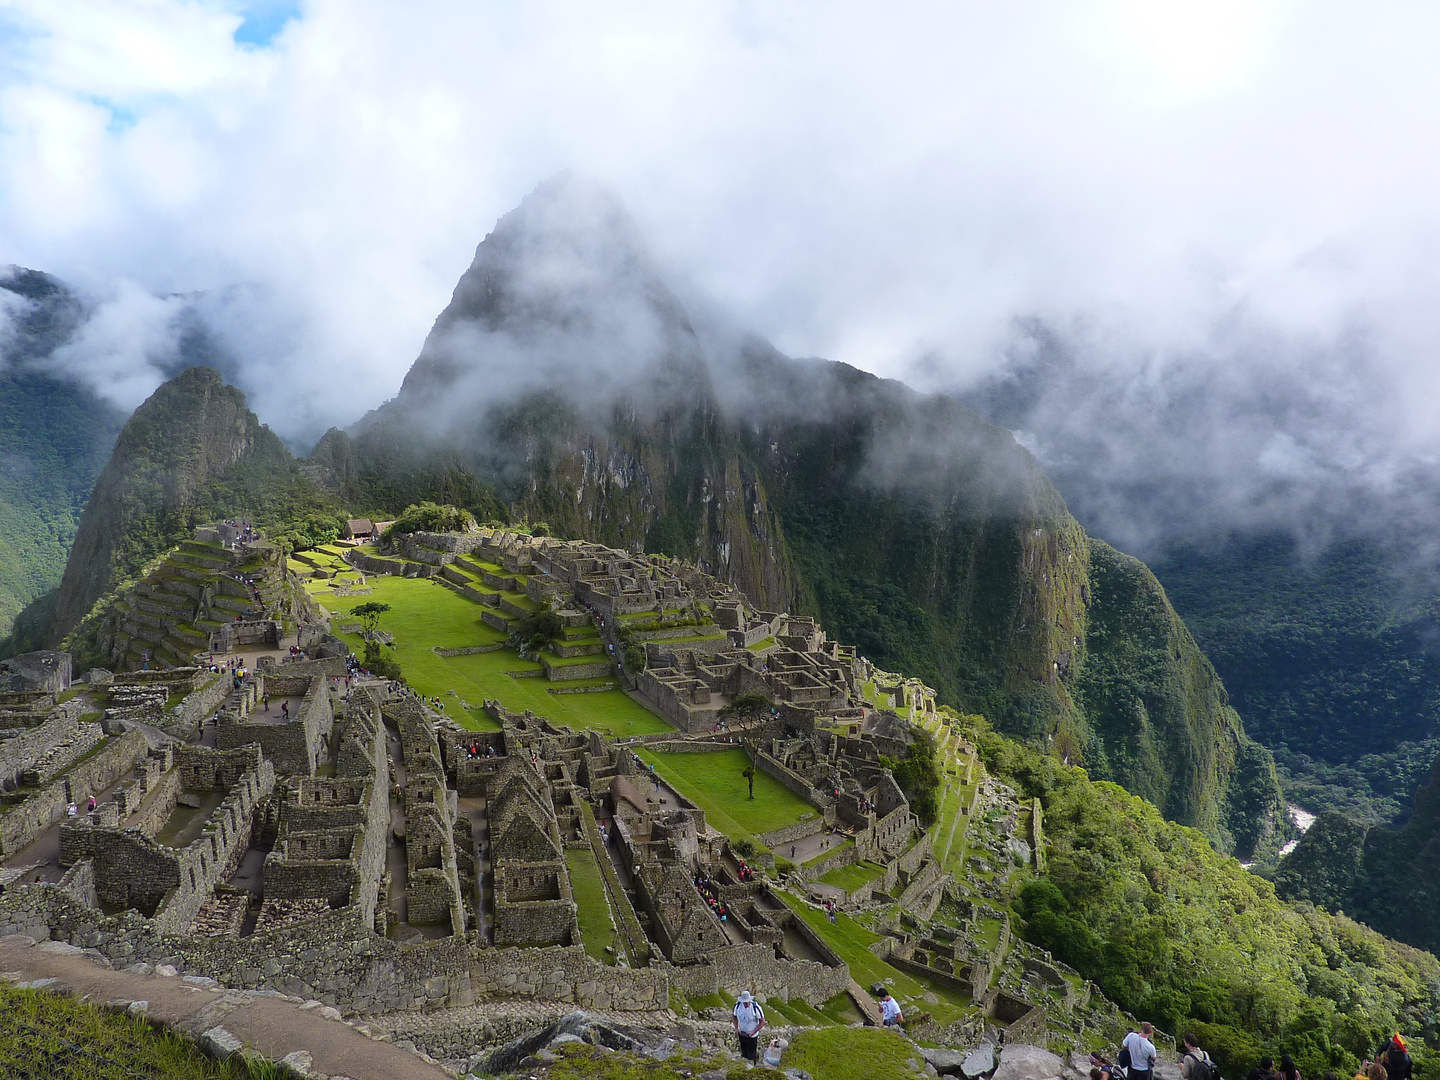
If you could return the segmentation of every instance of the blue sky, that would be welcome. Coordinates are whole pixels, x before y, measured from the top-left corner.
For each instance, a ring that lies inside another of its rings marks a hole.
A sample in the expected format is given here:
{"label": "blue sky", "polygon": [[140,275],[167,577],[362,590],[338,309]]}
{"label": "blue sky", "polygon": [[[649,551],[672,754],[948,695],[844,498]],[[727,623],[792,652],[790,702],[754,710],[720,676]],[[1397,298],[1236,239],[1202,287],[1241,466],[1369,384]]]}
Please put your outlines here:
{"label": "blue sky", "polygon": [[289,21],[300,16],[300,4],[287,0],[273,0],[269,2],[249,4],[242,10],[243,22],[233,35],[236,44],[258,47],[266,47]]}

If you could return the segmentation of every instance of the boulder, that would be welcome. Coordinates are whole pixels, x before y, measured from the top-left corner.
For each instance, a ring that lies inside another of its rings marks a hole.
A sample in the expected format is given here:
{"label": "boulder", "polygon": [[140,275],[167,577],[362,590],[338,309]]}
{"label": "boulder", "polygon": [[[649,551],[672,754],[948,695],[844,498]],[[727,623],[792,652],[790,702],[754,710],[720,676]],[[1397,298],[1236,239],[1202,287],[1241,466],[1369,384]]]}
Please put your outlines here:
{"label": "boulder", "polygon": [[[941,1074],[958,1075],[969,1058],[979,1052],[940,1047],[919,1047],[920,1055]],[[988,1066],[971,1075],[980,1075],[994,1067],[993,1053],[989,1058]]]}
{"label": "boulder", "polygon": [[1024,1044],[1008,1044],[1003,1047],[1000,1063],[994,1075],[994,1080],[1046,1080],[1060,1076],[1065,1066],[1064,1061],[1056,1055],[1043,1048]]}
{"label": "boulder", "polygon": [[961,1073],[970,1080],[991,1073],[996,1067],[996,1062],[993,1045],[987,1044],[981,1044],[965,1056],[961,1065]]}
{"label": "boulder", "polygon": [[129,1003],[125,1010],[127,1016],[134,1018],[147,1014],[149,1004],[147,1000],[137,1000]]}

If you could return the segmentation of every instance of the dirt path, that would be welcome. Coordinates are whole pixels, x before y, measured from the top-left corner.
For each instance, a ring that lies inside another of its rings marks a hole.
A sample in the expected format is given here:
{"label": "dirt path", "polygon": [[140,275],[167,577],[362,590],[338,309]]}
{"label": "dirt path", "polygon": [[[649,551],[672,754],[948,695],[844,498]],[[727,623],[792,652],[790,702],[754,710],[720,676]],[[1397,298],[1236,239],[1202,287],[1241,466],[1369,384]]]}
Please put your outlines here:
{"label": "dirt path", "polygon": [[195,1036],[218,1025],[239,1038],[248,1047],[275,1061],[298,1049],[311,1053],[315,1072],[364,1080],[394,1080],[399,1077],[423,1080],[448,1080],[450,1075],[407,1050],[371,1039],[337,1019],[325,1017],[318,1006],[305,1007],[283,997],[198,986],[181,978],[106,969],[75,947],[47,941],[36,945],[28,937],[0,937],[0,973],[15,982],[56,981],[46,985],[98,1003],[148,1001],[148,1017]]}

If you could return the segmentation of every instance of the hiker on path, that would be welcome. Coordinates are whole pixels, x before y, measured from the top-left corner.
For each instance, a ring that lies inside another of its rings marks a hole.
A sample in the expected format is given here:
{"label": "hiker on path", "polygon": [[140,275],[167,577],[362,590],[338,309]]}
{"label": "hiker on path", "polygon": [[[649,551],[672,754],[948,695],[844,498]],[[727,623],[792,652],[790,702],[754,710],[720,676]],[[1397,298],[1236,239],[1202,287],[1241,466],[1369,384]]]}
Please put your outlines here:
{"label": "hiker on path", "polygon": [[758,1034],[767,1024],[762,1008],[754,1001],[750,992],[746,990],[741,992],[739,999],[733,1010],[734,1026],[739,1038],[741,1056],[753,1065],[758,1063]]}
{"label": "hiker on path", "polygon": [[886,1027],[899,1027],[903,1022],[903,1015],[900,1007],[889,991],[882,991],[881,1000],[882,1024]]}
{"label": "hiker on path", "polygon": [[1193,1034],[1188,1033],[1183,1036],[1185,1051],[1180,1067],[1183,1080],[1218,1080],[1218,1071],[1206,1052],[1200,1048],[1197,1037]]}
{"label": "hiker on path", "polygon": [[1154,1027],[1150,1022],[1143,1022],[1138,1033],[1132,1032],[1127,1035],[1123,1043],[1124,1048],[1129,1051],[1130,1063],[1128,1070],[1129,1080],[1151,1080],[1158,1054],[1153,1042]]}

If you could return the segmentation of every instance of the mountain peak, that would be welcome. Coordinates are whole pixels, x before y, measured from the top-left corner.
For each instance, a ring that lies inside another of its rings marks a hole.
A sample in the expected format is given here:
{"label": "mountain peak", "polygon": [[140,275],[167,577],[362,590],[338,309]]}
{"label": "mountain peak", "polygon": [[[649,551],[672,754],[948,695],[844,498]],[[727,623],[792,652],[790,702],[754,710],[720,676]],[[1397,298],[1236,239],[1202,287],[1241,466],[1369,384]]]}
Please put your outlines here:
{"label": "mountain peak", "polygon": [[424,413],[427,430],[437,434],[472,428],[476,410],[517,402],[537,393],[556,396],[574,408],[607,410],[623,400],[632,408],[638,400],[662,408],[708,395],[709,377],[689,316],[663,277],[632,218],[614,192],[591,180],[567,171],[541,184],[480,243],[473,261],[431,331],[396,400],[370,419],[373,423],[386,415]]}

